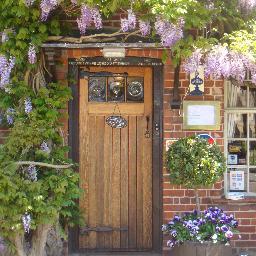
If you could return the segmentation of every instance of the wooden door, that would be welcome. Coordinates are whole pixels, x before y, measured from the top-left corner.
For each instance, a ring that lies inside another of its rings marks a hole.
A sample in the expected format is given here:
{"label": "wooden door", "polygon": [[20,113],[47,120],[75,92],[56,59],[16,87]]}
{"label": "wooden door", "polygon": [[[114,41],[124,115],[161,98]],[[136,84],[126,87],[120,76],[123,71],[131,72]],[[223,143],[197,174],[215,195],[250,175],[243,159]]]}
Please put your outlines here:
{"label": "wooden door", "polygon": [[[80,206],[83,211],[86,225],[81,229],[79,241],[79,248],[98,251],[143,251],[152,249],[152,69],[148,67],[91,67],[86,77],[80,80],[79,92],[79,145],[81,186],[85,192],[80,201]],[[127,126],[120,129],[110,127],[105,120],[112,115],[120,115],[126,119]]]}

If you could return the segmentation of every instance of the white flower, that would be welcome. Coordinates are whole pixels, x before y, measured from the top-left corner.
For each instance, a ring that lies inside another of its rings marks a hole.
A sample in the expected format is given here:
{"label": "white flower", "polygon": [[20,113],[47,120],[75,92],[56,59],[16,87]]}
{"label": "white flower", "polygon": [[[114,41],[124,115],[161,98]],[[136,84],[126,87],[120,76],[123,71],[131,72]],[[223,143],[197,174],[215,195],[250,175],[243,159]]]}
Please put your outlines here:
{"label": "white flower", "polygon": [[215,234],[212,236],[212,240],[217,240],[217,234]]}

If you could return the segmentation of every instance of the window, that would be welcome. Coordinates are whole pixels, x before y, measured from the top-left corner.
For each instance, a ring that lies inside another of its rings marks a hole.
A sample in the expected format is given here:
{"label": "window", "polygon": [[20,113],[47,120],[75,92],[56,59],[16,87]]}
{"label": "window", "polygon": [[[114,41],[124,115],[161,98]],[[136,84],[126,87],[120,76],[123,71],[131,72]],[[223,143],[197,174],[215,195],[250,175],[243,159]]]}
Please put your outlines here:
{"label": "window", "polygon": [[129,76],[122,74],[111,74],[113,75],[99,76],[90,76],[88,85],[89,89],[88,88],[89,94],[88,93],[89,102],[104,102],[133,103],[144,103],[144,77],[135,77]]}
{"label": "window", "polygon": [[225,152],[227,160],[227,171],[225,177],[225,184],[226,192],[243,192],[247,195],[256,195],[256,86],[251,84],[247,86],[239,86],[235,85],[230,82],[226,82],[225,89]]}

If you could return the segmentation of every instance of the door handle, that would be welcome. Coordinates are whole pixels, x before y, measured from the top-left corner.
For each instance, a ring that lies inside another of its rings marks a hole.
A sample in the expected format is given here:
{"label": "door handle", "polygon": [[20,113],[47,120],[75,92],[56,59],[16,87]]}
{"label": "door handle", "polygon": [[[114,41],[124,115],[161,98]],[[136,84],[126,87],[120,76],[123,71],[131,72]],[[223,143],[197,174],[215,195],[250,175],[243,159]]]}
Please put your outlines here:
{"label": "door handle", "polygon": [[146,120],[147,124],[145,135],[144,133],[145,138],[150,138],[149,124],[150,120],[150,116],[146,116]]}

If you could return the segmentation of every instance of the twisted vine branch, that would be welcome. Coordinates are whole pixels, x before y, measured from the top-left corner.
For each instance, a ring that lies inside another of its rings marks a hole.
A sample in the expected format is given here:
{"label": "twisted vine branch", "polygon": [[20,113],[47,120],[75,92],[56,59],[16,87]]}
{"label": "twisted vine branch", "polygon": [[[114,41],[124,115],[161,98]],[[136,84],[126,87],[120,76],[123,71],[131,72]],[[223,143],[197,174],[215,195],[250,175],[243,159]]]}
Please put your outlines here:
{"label": "twisted vine branch", "polygon": [[137,30],[131,33],[129,32],[122,32],[120,29],[119,31],[112,33],[104,33],[89,35],[85,36],[81,36],[80,38],[71,37],[61,36],[49,36],[47,40],[47,42],[57,42],[76,43],[81,43],[90,41],[94,41],[92,40],[95,39],[99,38],[101,42],[105,40],[101,38],[103,38],[107,39],[116,37],[117,36],[126,36],[125,39],[125,40],[132,35],[140,36],[142,37],[139,30]]}
{"label": "twisted vine branch", "polygon": [[75,166],[72,164],[60,165],[50,164],[42,162],[26,161],[19,161],[15,163],[15,164],[19,166],[26,165],[31,165],[44,167],[58,169],[67,169],[73,167],[71,166]]}

